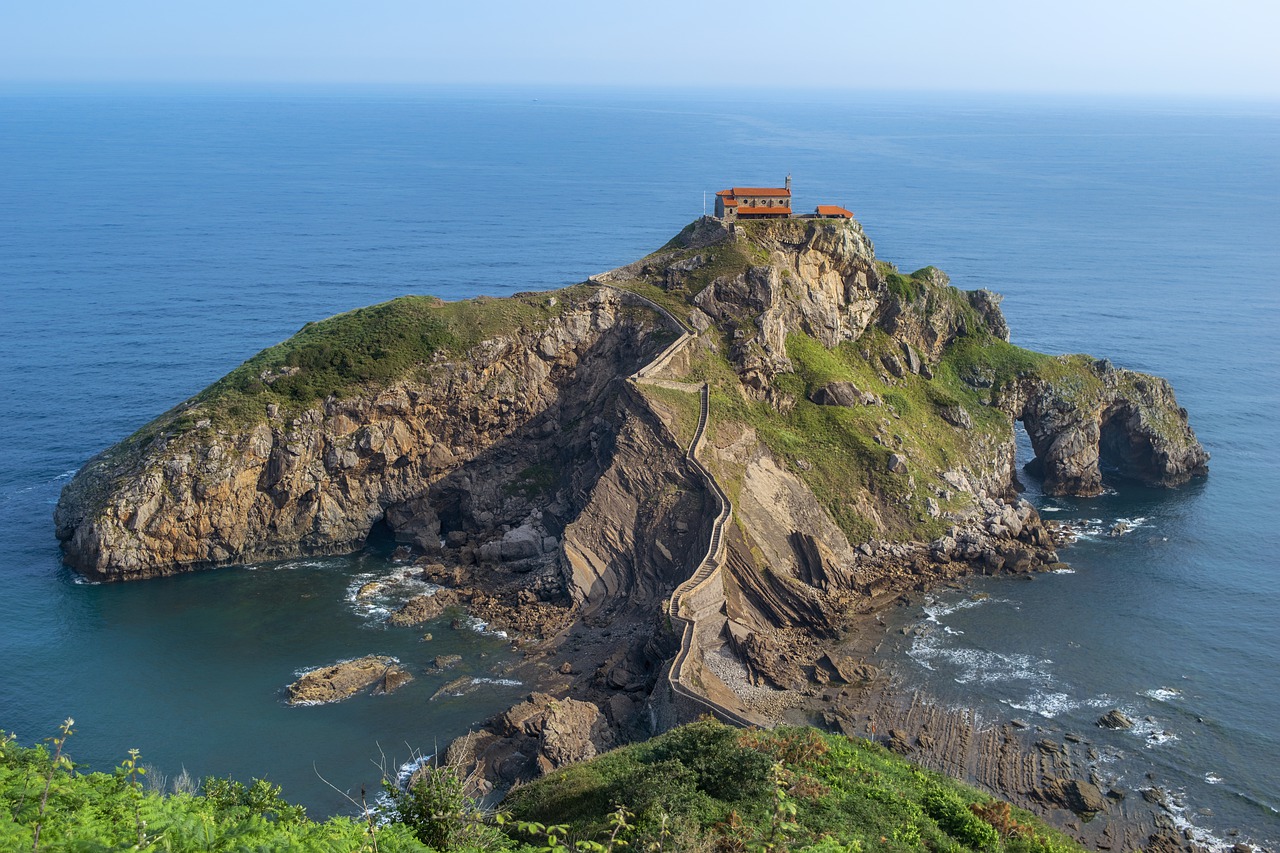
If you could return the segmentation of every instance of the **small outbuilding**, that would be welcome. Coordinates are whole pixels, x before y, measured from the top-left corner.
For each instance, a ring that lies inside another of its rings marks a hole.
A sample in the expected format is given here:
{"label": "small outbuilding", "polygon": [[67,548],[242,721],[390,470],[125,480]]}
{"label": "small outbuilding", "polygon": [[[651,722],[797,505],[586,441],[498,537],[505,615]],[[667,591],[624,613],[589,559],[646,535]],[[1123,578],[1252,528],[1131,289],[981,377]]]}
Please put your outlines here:
{"label": "small outbuilding", "polygon": [[815,216],[822,218],[834,218],[853,219],[853,213],[845,208],[835,205],[818,205],[815,210]]}

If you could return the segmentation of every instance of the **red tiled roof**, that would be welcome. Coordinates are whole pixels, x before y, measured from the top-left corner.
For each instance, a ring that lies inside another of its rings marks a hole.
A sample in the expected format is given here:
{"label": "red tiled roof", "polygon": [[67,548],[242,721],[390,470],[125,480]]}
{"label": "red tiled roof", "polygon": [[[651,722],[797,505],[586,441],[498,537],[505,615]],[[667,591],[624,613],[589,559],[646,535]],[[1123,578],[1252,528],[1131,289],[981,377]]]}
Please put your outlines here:
{"label": "red tiled roof", "polygon": [[853,213],[845,208],[834,205],[818,205],[816,211],[819,216],[826,217],[832,217],[853,218]]}
{"label": "red tiled roof", "polygon": [[745,215],[764,214],[785,215],[789,216],[792,212],[790,207],[776,206],[772,207],[739,207],[737,212],[739,216]]}
{"label": "red tiled roof", "polygon": [[742,187],[735,187],[730,190],[734,195],[741,196],[787,197],[791,197],[791,190],[784,188],[764,188]]}
{"label": "red tiled roof", "polygon": [[738,201],[733,198],[726,198],[721,202],[725,206],[738,206]]}

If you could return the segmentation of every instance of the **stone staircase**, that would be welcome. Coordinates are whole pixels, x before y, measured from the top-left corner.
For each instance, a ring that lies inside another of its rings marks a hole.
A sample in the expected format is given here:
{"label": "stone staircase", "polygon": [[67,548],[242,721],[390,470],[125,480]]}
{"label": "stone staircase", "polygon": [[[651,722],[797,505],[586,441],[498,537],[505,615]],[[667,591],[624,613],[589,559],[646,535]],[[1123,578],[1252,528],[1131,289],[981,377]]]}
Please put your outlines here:
{"label": "stone staircase", "polygon": [[744,727],[756,726],[760,724],[704,695],[689,683],[691,672],[698,665],[698,619],[710,612],[718,612],[723,599],[723,590],[715,588],[724,556],[724,529],[732,515],[732,503],[711,472],[698,458],[709,418],[710,390],[708,383],[698,385],[654,378],[681,350],[696,338],[696,334],[664,307],[642,295],[597,281],[600,286],[623,293],[665,316],[682,334],[661,353],[629,378],[633,384],[647,384],[700,394],[700,407],[698,423],[686,455],[688,463],[699,472],[718,503],[718,513],[713,523],[706,553],[692,575],[675,588],[666,610],[674,628],[681,630],[681,645],[667,672],[667,680],[673,693],[703,713],[709,713],[723,722]]}

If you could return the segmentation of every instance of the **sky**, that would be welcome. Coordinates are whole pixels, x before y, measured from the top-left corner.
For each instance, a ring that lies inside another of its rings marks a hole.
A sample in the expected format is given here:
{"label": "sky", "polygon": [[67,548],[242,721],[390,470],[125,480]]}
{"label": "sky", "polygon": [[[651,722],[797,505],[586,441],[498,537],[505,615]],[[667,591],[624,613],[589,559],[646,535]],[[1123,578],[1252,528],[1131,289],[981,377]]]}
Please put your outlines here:
{"label": "sky", "polygon": [[423,0],[219,0],[13,0],[0,4],[0,85],[88,84],[199,85],[233,84],[580,85],[659,87],[791,87],[902,91],[951,91],[1280,98],[1279,3],[1274,0],[1084,0],[1050,3],[1035,0],[808,0],[802,2],[647,0],[641,3],[612,0],[486,0],[482,2]]}

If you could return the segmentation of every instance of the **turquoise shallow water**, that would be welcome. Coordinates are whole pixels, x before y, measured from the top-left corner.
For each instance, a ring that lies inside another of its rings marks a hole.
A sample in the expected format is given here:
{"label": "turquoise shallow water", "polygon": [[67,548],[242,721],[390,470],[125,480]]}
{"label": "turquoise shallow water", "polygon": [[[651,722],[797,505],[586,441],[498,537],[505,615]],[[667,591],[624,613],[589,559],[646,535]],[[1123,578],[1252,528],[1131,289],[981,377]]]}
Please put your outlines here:
{"label": "turquoise shallow water", "polygon": [[[1017,586],[992,580],[991,603],[945,614],[933,659],[901,652],[919,681],[953,702],[995,715],[1052,713],[1062,724],[1087,725],[1101,697],[1152,715],[1173,736],[1160,743],[1118,740],[1122,773],[1161,773],[1186,794],[1190,815],[1209,830],[1280,839],[1273,723],[1280,700],[1280,527],[1273,518],[1280,397],[1280,300],[1273,282],[1280,257],[1280,110],[1274,105],[989,100],[792,94],[456,91],[416,93],[0,96],[0,653],[0,725],[29,740],[49,735],[67,714],[80,720],[79,758],[108,767],[134,746],[165,772],[266,774],[321,811],[342,808],[311,767],[346,789],[377,778],[370,759],[428,748],[517,697],[520,687],[491,685],[466,701],[429,703],[426,677],[399,695],[322,708],[283,708],[278,692],[297,668],[374,651],[421,664],[445,648],[380,628],[344,599],[353,576],[390,569],[379,555],[218,572],[118,588],[79,585],[60,567],[49,516],[61,485],[86,458],[310,320],[410,292],[453,298],[559,287],[652,251],[702,211],[703,196],[730,184],[777,183],[790,171],[801,210],[825,201],[854,209],[883,256],[908,270],[931,263],[948,271],[958,286],[999,290],[1017,343],[1052,352],[1087,351],[1170,378],[1213,458],[1209,481],[1166,494],[1123,488],[1114,496],[1052,504],[1062,516],[1146,519],[1127,537],[1085,540],[1068,554],[1077,572]],[[478,678],[505,658],[498,639],[437,629],[435,644],[455,643]],[[1033,675],[1001,662],[1024,656]]]}

